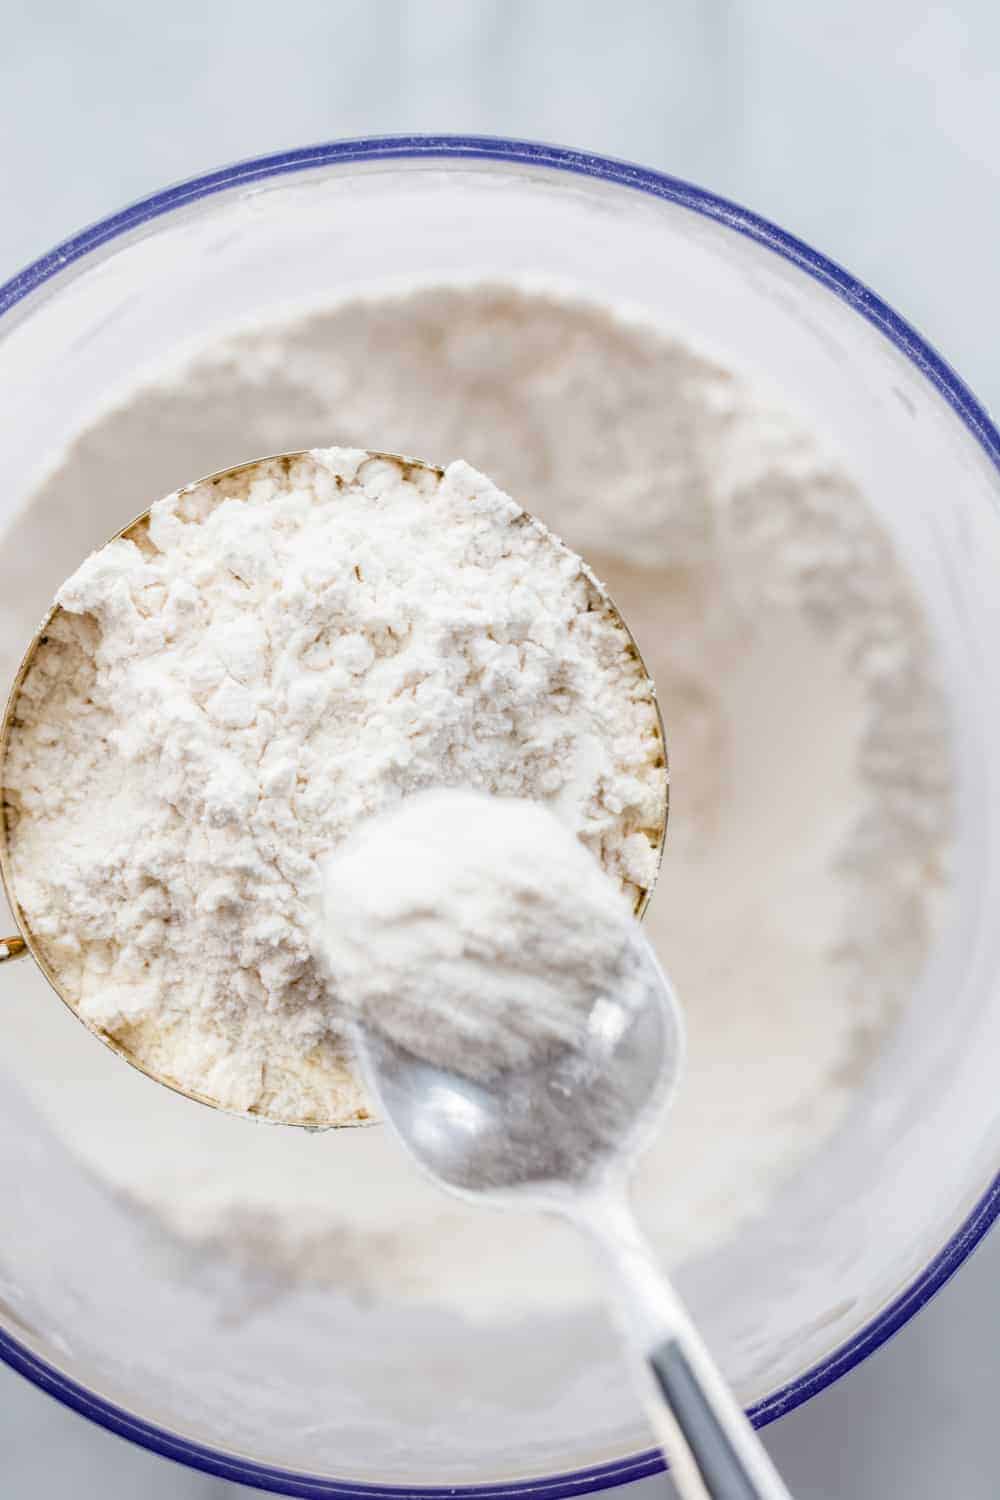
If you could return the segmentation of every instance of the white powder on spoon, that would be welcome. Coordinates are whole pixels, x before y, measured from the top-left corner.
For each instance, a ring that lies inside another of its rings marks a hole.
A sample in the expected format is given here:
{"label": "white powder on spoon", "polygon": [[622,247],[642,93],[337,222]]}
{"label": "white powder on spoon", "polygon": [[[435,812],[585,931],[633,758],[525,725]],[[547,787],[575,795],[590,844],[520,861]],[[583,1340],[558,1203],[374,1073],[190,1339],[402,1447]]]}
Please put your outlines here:
{"label": "white powder on spoon", "polygon": [[322,864],[322,907],[315,938],[338,994],[360,1021],[411,1053],[442,1068],[476,1079],[538,1068],[564,1051],[582,1049],[595,998],[621,992],[634,920],[629,903],[593,857],[544,805],[517,799],[497,799],[463,788],[424,791],[364,823]]}
{"label": "white powder on spoon", "polygon": [[[136,495],[155,495],[256,452],[378,440],[393,450],[467,456],[588,556],[630,622],[670,713],[673,794],[666,860],[645,924],[686,1007],[689,1068],[666,1133],[642,1161],[639,1212],[672,1265],[730,1237],[824,1142],[847,1110],[873,1050],[905,1003],[929,949],[951,825],[947,715],[936,688],[921,605],[865,497],[808,426],[688,342],[561,291],[491,285],[378,292],[215,339],[168,370],[154,372],[86,426],[6,535],[0,554],[0,653],[7,678],[54,591],[84,554],[133,516]],[[501,1242],[487,1217],[446,1200],[412,1174],[380,1130],[306,1139],[294,1131],[261,1131],[174,1098],[123,1068],[66,1016],[38,976],[23,964],[5,977],[5,1056],[93,1170],[153,1207],[185,1238],[294,1276],[328,1281],[368,1296],[436,1299],[474,1316],[508,1318],[512,1307],[577,1305],[592,1293],[585,1257],[553,1227],[526,1221]]]}

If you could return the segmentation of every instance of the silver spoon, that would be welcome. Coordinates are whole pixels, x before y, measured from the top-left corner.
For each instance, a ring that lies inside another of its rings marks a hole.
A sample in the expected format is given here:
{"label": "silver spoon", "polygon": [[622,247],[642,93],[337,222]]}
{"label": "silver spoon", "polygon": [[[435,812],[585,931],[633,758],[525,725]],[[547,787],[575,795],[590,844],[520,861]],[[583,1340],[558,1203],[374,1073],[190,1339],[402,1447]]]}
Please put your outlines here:
{"label": "silver spoon", "polygon": [[435,1181],[463,1198],[496,1206],[532,1207],[560,1214],[582,1230],[596,1249],[648,1416],[684,1500],[789,1500],[788,1491],[638,1229],[628,1201],[627,1183],[634,1160],[649,1142],[676,1083],[684,1053],[683,1021],[676,997],[638,925],[632,936],[631,964],[620,996],[595,996],[584,1044],[528,1074],[501,1073],[485,1084],[428,1064],[363,1024],[356,1027],[357,1051],[370,1088],[405,1149]]}

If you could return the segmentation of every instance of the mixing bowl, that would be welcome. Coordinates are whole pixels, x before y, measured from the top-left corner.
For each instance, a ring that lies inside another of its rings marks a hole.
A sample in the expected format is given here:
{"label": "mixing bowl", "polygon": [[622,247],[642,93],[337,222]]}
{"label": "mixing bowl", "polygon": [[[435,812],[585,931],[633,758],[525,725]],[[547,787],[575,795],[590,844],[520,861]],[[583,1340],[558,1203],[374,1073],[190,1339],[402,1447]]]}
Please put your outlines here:
{"label": "mixing bowl", "polygon": [[[17,510],[67,436],[128,383],[131,373],[232,322],[291,301],[331,298],[373,279],[527,273],[570,278],[596,297],[627,298],[659,322],[689,328],[733,363],[765,371],[838,446],[864,487],[924,600],[952,716],[956,809],[951,895],[918,989],[844,1124],[822,1152],[737,1239],[683,1269],[680,1286],[740,1394],[764,1424],[819,1391],[878,1346],[938,1289],[982,1236],[1000,1206],[1000,1129],[994,1063],[999,1047],[1000,668],[993,638],[1000,551],[1000,438],[970,393],[921,338],[874,295],[816,252],[746,211],[682,182],[611,160],[519,141],[419,137],[336,143],[239,164],[148,198],[67,242],[0,288],[0,441],[4,459],[0,551],[43,605],[75,560],[55,518],[18,523]],[[425,1304],[392,1309],[259,1275],[174,1244],[85,1173],[12,1082],[0,1093],[0,1180],[9,1209],[0,1238],[0,1356],[40,1386],[114,1431],[194,1467],[286,1494],[319,1496],[434,1492],[571,1495],[636,1478],[659,1467],[597,1318],[511,1313],[504,1325],[479,1326]],[[59,1009],[30,964],[6,970],[2,1001],[29,1019],[3,1057],[9,1072],[44,1071]],[[191,477],[182,453],[173,474],[152,430],[150,495]],[[371,1132],[349,1132],[335,1144],[363,1175]],[[56,1113],[68,1138],[79,1101],[70,1064]],[[117,1147],[128,1149],[129,1121],[108,1122]],[[244,455],[218,454],[192,471],[220,467]]]}

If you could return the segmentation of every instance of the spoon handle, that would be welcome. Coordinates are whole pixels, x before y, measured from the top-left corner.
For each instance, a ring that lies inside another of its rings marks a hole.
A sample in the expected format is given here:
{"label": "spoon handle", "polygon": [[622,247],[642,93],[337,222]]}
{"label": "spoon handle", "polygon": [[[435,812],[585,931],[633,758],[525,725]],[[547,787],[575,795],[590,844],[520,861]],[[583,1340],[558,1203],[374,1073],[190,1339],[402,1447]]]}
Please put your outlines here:
{"label": "spoon handle", "polygon": [[676,1475],[683,1493],[690,1500],[707,1496],[712,1500],[784,1500],[789,1494],[754,1433],[754,1440],[765,1463],[748,1462],[738,1433],[733,1431],[733,1415],[721,1411],[680,1339],[672,1336],[648,1355],[649,1364],[689,1458],[689,1462],[697,1471],[697,1487]]}
{"label": "spoon handle", "polygon": [[587,1216],[586,1226],[599,1246],[626,1341],[637,1360],[639,1390],[658,1441],[669,1462],[673,1478],[684,1500],[790,1500],[790,1495],[753,1428],[731,1392],[692,1321],[643,1240],[626,1203],[602,1204],[602,1212]]}

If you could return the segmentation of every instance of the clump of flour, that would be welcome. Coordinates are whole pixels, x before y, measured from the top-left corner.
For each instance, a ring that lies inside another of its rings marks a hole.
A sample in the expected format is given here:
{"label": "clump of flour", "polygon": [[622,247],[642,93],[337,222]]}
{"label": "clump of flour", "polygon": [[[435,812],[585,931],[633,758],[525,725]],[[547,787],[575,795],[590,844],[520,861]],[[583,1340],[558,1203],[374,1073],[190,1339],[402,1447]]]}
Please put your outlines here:
{"label": "clump of flour", "polygon": [[472,1079],[536,1068],[565,1050],[580,1050],[596,1000],[621,992],[630,936],[636,928],[629,904],[591,855],[544,806],[517,799],[497,799],[462,790],[425,791],[360,826],[323,866],[323,908],[316,939],[340,995],[365,1024],[416,1056]]}
{"label": "clump of flour", "polygon": [[456,785],[544,800],[592,849],[632,904],[654,877],[665,801],[665,771],[653,692],[625,632],[579,559],[482,475],[458,461],[444,473],[374,457],[364,450],[326,449],[194,486],[155,503],[146,527],[95,552],[59,590],[57,614],[21,689],[4,775],[16,889],[47,960],[81,1014],[155,1072],[233,1108],[319,1122],[365,1115],[364,1096],[350,1063],[341,1014],[314,962],[308,922],[319,860],[361,820],[423,786]]}
{"label": "clump of flour", "polygon": [[[933,942],[935,904],[946,885],[951,813],[948,725],[922,605],[869,499],[803,419],[682,337],[566,290],[503,283],[380,290],[227,333],[142,378],[77,434],[6,535],[0,554],[0,656],[7,679],[54,591],[83,555],[135,515],[137,496],[153,496],[257,453],[373,441],[399,452],[467,457],[589,558],[634,631],[669,719],[673,795],[664,866],[644,924],[684,1004],[688,1035],[687,1070],[666,1130],[641,1163],[637,1206],[662,1255],[674,1265],[732,1237],[810,1158],[845,1117],[876,1048],[906,1003]],[[501,1238],[491,1220],[416,1179],[380,1129],[309,1138],[296,1131],[259,1131],[150,1087],[70,1022],[26,964],[5,977],[5,1056],[93,1169],[152,1208],[180,1236],[217,1254],[273,1267],[279,1280],[330,1283],[361,1297],[445,1302],[475,1317],[509,1319],[512,1308],[578,1306],[594,1294],[586,1257],[572,1239],[527,1219]]]}

